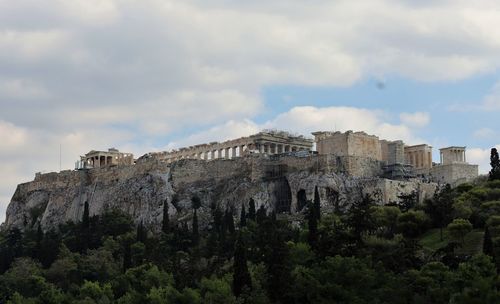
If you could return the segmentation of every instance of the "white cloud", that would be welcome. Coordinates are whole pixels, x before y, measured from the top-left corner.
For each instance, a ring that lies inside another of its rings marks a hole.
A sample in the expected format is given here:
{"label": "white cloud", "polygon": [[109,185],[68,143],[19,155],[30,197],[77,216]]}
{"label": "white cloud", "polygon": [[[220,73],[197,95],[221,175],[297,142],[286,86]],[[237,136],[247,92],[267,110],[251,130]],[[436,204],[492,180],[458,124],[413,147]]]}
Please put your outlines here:
{"label": "white cloud", "polygon": [[[65,167],[71,167],[76,156],[90,149],[104,149],[110,146],[124,147],[138,153],[161,147],[171,136],[193,132],[197,134],[175,143],[186,144],[200,140],[245,134],[262,127],[277,127],[306,134],[317,129],[362,130],[390,139],[402,138],[410,143],[419,143],[411,129],[427,124],[425,115],[415,114],[401,117],[401,123],[387,123],[387,113],[349,107],[295,107],[262,124],[251,122],[267,110],[260,93],[267,87],[279,84],[293,85],[347,86],[371,76],[397,75],[425,81],[448,81],[470,77],[500,68],[500,32],[492,30],[500,27],[500,13],[498,1],[432,1],[420,2],[383,0],[365,1],[248,1],[192,1],[146,0],[142,1],[88,0],[9,1],[0,0],[0,101],[2,110],[0,114],[0,157],[15,165],[16,177],[9,194],[0,193],[0,201],[11,194],[15,183],[31,179],[34,171],[58,168],[57,146],[62,142],[68,159],[64,160]],[[497,109],[496,96],[485,100],[485,107]],[[5,180],[4,166],[0,163],[0,179]]]}
{"label": "white cloud", "polygon": [[417,112],[413,113],[401,113],[400,115],[400,119],[402,123],[410,126],[417,127],[423,127],[429,124],[430,122],[430,114],[425,112]]}
{"label": "white cloud", "polygon": [[[479,166],[479,173],[482,174],[487,174],[490,170],[491,169],[490,162],[490,157],[491,149],[474,148],[471,148],[467,149],[466,154],[467,162],[473,164],[478,164]],[[500,149],[500,144],[494,146],[498,149]]]}

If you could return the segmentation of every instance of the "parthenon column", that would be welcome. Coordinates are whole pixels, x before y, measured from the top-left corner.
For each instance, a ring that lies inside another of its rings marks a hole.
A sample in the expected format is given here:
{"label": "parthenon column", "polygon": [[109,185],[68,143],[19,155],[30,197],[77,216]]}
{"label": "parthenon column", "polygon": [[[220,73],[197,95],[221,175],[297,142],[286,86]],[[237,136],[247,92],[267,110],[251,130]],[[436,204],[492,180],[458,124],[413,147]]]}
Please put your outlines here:
{"label": "parthenon column", "polygon": [[224,149],[219,149],[218,158],[220,158],[218,159],[223,158],[223,153]]}
{"label": "parthenon column", "polygon": [[225,149],[225,158],[228,159],[230,158],[230,147],[226,148]]}
{"label": "parthenon column", "polygon": [[211,150],[213,151],[210,151],[210,158],[212,161],[215,157],[215,150]]}
{"label": "parthenon column", "polygon": [[232,149],[232,158],[236,158],[237,156],[237,146],[233,146]]}

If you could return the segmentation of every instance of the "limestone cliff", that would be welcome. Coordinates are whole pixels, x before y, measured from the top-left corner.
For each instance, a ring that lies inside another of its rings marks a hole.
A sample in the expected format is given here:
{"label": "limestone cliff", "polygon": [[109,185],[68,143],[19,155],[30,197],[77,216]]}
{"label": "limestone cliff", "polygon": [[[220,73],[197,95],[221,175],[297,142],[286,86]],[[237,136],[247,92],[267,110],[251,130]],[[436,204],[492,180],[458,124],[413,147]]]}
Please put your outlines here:
{"label": "limestone cliff", "polygon": [[[216,160],[207,162],[202,160],[182,160],[169,165],[154,159],[139,162],[135,165],[76,171],[64,171],[60,173],[37,174],[34,181],[18,185],[7,210],[6,221],[3,228],[17,227],[24,229],[40,223],[44,230],[54,228],[66,221],[77,221],[81,219],[85,201],[89,202],[90,214],[99,214],[108,208],[119,208],[130,214],[137,223],[142,222],[153,231],[157,231],[161,228],[163,204],[168,202],[171,221],[190,221],[192,213],[191,198],[195,195],[201,199],[202,204],[199,214],[200,223],[203,227],[209,224],[212,204],[218,205],[222,209],[231,208],[235,216],[239,214],[241,206],[253,198],[257,208],[264,204],[269,210],[273,209],[294,214],[300,213],[302,207],[298,198],[299,191],[312,201],[316,185],[320,193],[322,209],[326,212],[339,208],[346,208],[365,194],[369,194],[381,203],[397,201],[399,195],[417,191],[420,200],[433,195],[437,185],[414,180],[410,181],[395,181],[373,177],[354,177],[341,174],[327,165],[315,166],[318,161],[295,159],[284,162],[252,157],[245,157],[228,160]],[[174,195],[179,199],[173,202]]]}

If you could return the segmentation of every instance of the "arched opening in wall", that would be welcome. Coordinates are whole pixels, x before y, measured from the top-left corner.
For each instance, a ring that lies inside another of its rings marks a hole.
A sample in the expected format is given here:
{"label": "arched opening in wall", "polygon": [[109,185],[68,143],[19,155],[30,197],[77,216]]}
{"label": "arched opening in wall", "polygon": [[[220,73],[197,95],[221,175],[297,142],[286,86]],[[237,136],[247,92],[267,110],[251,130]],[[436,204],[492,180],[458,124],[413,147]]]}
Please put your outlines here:
{"label": "arched opening in wall", "polygon": [[275,194],[276,203],[275,207],[276,213],[282,213],[287,212],[288,214],[291,210],[291,202],[292,198],[291,189],[289,185],[288,180],[284,177],[279,179],[275,182],[274,196]]}
{"label": "arched opening in wall", "polygon": [[112,156],[108,156],[107,159],[107,161],[106,161],[108,165],[111,165],[113,162],[113,157]]}
{"label": "arched opening in wall", "polygon": [[105,165],[105,156],[100,156],[99,162],[99,166],[102,167]]}
{"label": "arched opening in wall", "polygon": [[295,211],[300,212],[307,204],[307,199],[306,192],[304,189],[300,189],[297,193],[297,210]]}
{"label": "arched opening in wall", "polygon": [[330,188],[326,188],[326,192],[327,200],[329,203],[333,205],[334,211],[336,213],[340,211],[339,198],[339,193],[336,191]]}

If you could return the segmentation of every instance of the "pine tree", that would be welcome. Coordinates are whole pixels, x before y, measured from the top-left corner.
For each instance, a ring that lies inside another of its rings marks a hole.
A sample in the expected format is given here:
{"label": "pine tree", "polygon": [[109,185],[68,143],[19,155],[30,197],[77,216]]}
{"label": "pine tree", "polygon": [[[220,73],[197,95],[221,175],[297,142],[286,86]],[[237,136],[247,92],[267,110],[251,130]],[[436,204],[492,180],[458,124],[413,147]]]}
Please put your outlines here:
{"label": "pine tree", "polygon": [[313,248],[317,248],[318,240],[318,226],[317,217],[315,209],[315,205],[311,202],[309,200],[308,207],[309,205],[308,216],[308,242],[312,249]]}
{"label": "pine tree", "polygon": [[321,210],[320,197],[317,185],[315,188],[314,199],[314,213],[317,220],[318,221],[320,220],[321,216]]}
{"label": "pine tree", "polygon": [[193,220],[192,224],[193,234],[193,245],[196,246],[198,245],[199,241],[199,231],[198,224],[197,209],[194,209]]}
{"label": "pine tree", "polygon": [[168,234],[170,231],[169,212],[169,205],[168,200],[166,200],[164,201],[163,210],[163,215],[162,228],[162,232],[166,234]]}
{"label": "pine tree", "polygon": [[255,221],[256,219],[256,215],[255,202],[253,198],[251,198],[249,202],[249,206],[248,219]]}
{"label": "pine tree", "polygon": [[243,291],[246,288],[251,290],[252,286],[252,283],[249,271],[248,270],[246,254],[246,246],[243,240],[241,233],[239,233],[238,238],[235,245],[234,259],[234,263],[233,286],[233,291],[234,295],[238,297]]}
{"label": "pine tree", "polygon": [[491,150],[491,154],[490,159],[491,170],[489,173],[489,179],[492,180],[500,179],[500,161],[499,154],[496,148],[492,148]]}
{"label": "pine tree", "polygon": [[240,217],[240,227],[245,227],[246,225],[246,213],[244,203],[242,206]]}

